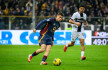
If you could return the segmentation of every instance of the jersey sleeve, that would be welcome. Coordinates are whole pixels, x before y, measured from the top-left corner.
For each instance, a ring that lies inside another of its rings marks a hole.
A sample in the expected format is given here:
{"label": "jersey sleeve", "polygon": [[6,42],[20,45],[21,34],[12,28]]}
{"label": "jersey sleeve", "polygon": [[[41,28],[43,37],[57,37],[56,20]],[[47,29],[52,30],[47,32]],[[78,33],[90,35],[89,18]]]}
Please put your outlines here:
{"label": "jersey sleeve", "polygon": [[47,22],[46,20],[43,20],[39,22],[35,29],[36,29],[36,30],[41,28],[45,26]]}
{"label": "jersey sleeve", "polygon": [[87,15],[85,14],[84,19],[86,22],[87,16]]}
{"label": "jersey sleeve", "polygon": [[47,19],[40,21],[36,27],[35,29],[38,30],[36,29],[41,29],[48,23],[50,23],[50,19]]}
{"label": "jersey sleeve", "polygon": [[76,17],[75,13],[74,13],[71,18],[73,21]]}

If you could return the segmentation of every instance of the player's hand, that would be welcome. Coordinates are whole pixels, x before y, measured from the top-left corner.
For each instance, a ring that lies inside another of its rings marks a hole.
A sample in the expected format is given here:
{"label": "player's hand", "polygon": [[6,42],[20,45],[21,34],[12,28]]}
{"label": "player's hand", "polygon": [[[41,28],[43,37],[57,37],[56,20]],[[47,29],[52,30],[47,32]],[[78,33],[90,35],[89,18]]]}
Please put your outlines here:
{"label": "player's hand", "polygon": [[86,27],[88,27],[88,24],[86,24]]}
{"label": "player's hand", "polygon": [[36,29],[33,29],[33,34],[36,33]]}
{"label": "player's hand", "polygon": [[80,23],[75,24],[78,26],[79,26],[82,24]]}

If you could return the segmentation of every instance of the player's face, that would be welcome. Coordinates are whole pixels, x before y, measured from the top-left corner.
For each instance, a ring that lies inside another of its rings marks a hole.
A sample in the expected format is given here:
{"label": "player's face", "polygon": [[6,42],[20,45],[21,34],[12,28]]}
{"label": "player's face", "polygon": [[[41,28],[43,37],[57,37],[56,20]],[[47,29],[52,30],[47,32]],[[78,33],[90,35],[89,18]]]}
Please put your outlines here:
{"label": "player's face", "polygon": [[59,23],[63,18],[63,16],[59,15],[57,15],[56,19]]}
{"label": "player's face", "polygon": [[79,12],[84,13],[85,9],[84,7],[80,7],[79,10]]}

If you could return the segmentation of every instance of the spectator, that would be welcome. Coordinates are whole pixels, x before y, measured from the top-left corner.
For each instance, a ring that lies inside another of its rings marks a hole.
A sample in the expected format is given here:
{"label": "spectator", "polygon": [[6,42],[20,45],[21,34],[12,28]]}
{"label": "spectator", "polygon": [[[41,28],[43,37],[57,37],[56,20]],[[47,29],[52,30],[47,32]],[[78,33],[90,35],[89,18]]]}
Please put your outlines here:
{"label": "spectator", "polygon": [[[3,29],[5,29],[5,26],[4,17],[0,17],[0,30]],[[1,10],[0,15],[1,16],[3,16],[3,12]]]}
{"label": "spectator", "polygon": [[[38,14],[39,17],[40,12],[43,12],[45,16],[53,15],[51,14],[55,12],[57,13],[59,10],[63,11],[63,13],[67,16],[71,15],[69,13],[69,12],[74,13],[76,11],[78,11],[78,7],[80,3],[81,1],[82,3],[82,1],[86,3],[86,8],[87,16],[89,16],[92,11],[96,12],[92,14],[95,16],[99,15],[98,14],[98,11],[101,10],[101,13],[103,17],[107,16],[108,12],[108,7],[107,0],[92,0],[94,1],[88,0],[45,0],[47,1],[43,0],[36,0],[35,5],[36,3],[36,11]],[[13,10],[13,16],[14,14],[14,10],[15,12],[17,7],[18,9],[20,6],[21,14],[25,15],[24,14],[23,12],[25,7],[28,13],[29,12],[33,9],[32,8],[33,5],[31,0],[28,0],[26,3],[26,0],[21,1],[23,0],[0,0],[0,5],[2,10],[6,10],[5,11],[6,16],[8,13],[8,10],[12,12]],[[9,9],[12,8],[11,10]],[[68,11],[67,9],[68,7]],[[6,13],[7,11],[7,14]],[[23,9],[23,11],[22,10]]]}
{"label": "spectator", "polygon": [[27,4],[26,2],[26,9],[29,13],[31,11],[33,4],[32,6],[31,0],[28,0]]}
{"label": "spectator", "polygon": [[24,11],[25,11],[24,7],[22,7],[20,12],[22,16],[23,14],[24,16]]}
{"label": "spectator", "polygon": [[11,7],[9,10],[8,16],[9,14],[11,17],[14,13],[14,9]]}
{"label": "spectator", "polygon": [[8,15],[9,11],[10,10],[6,7],[4,11],[4,14],[7,15]]}
{"label": "spectator", "polygon": [[10,0],[8,4],[8,8],[12,8],[13,4],[13,1],[15,0]]}
{"label": "spectator", "polygon": [[[72,13],[75,13],[73,12],[78,11],[78,8],[81,1],[82,3],[82,1],[86,3],[85,5],[86,5],[85,13],[87,13],[87,16],[91,18],[88,19],[90,23],[97,23],[95,24],[99,23],[98,19],[94,19],[91,17],[107,17],[108,15],[108,5],[107,0],[35,0],[35,4],[36,8],[35,7],[36,13],[35,11],[36,16],[37,16],[41,16],[43,20],[45,17],[42,16],[54,16],[56,15],[58,11],[62,11],[64,14],[64,15],[68,17],[72,15]],[[18,16],[22,16],[24,15],[25,17],[25,13],[26,11],[26,15],[31,16],[32,16],[32,7],[33,5],[31,0],[0,0],[0,14],[2,11],[3,15],[11,16],[13,15]],[[24,22],[24,23],[26,22],[21,20],[22,18],[15,17],[13,22],[14,24],[13,28],[15,26],[17,26],[16,30],[17,29],[18,29],[19,24]],[[6,20],[8,21],[8,18],[5,18],[3,20],[7,19]],[[8,23],[5,21],[4,22],[4,24]],[[40,19],[37,21],[42,20],[38,17]],[[20,26],[19,28],[21,28]]]}
{"label": "spectator", "polygon": [[19,8],[17,8],[16,11],[15,15],[17,16],[21,16],[21,13]]}
{"label": "spectator", "polygon": [[46,10],[48,6],[47,3],[48,2],[44,2],[42,5],[42,10]]}

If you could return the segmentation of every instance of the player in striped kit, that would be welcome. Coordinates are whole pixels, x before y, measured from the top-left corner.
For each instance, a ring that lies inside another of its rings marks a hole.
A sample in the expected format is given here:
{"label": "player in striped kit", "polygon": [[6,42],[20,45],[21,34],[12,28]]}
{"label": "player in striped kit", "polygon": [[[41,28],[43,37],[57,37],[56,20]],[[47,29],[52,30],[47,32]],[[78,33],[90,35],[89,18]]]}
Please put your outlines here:
{"label": "player in striped kit", "polygon": [[83,28],[84,23],[88,28],[88,24],[86,20],[86,14],[84,13],[85,9],[86,8],[82,5],[80,5],[79,10],[79,11],[74,13],[69,21],[72,25],[72,37],[71,35],[72,39],[71,37],[71,43],[66,44],[64,48],[64,52],[66,52],[67,48],[71,46],[75,46],[74,45],[76,38],[80,38],[79,39],[81,46],[81,60],[85,60],[86,58],[84,55],[85,48],[84,43],[84,26]]}

